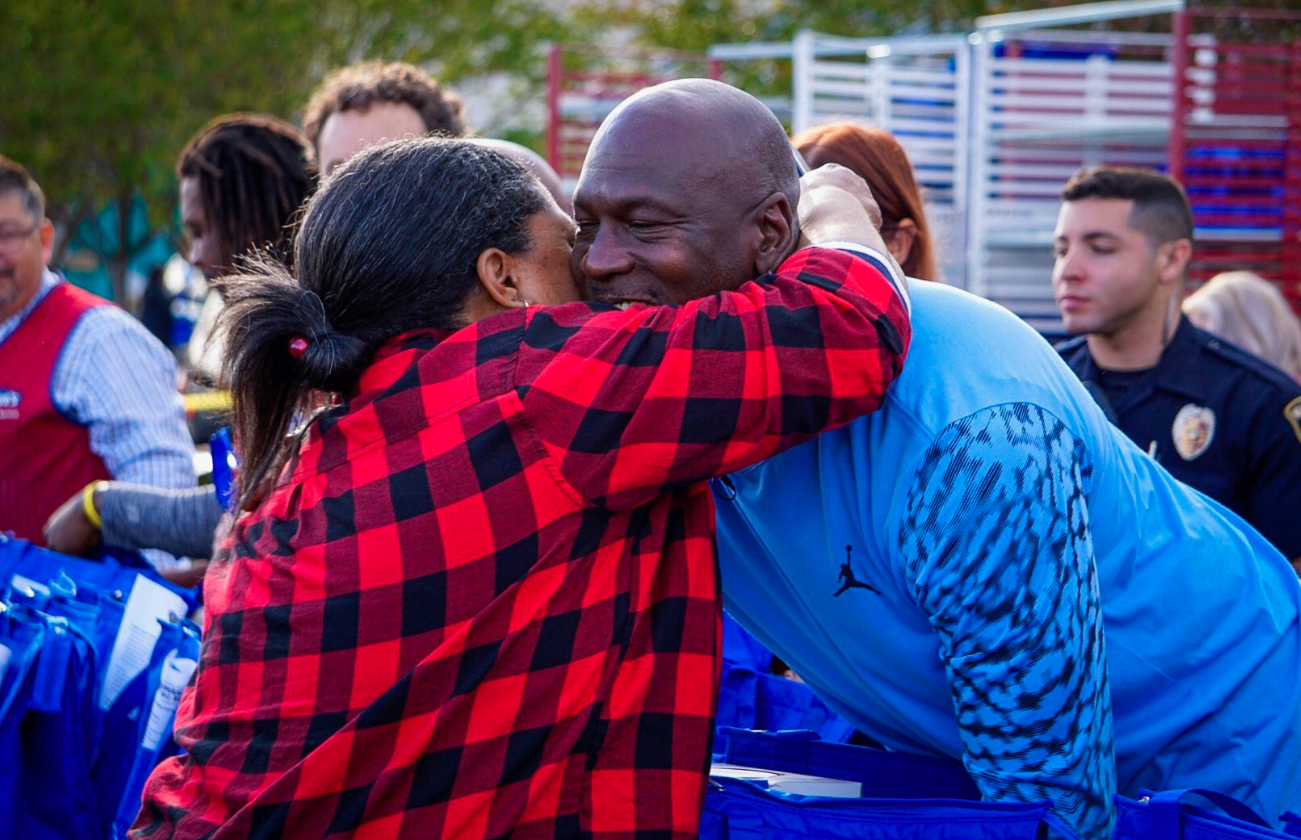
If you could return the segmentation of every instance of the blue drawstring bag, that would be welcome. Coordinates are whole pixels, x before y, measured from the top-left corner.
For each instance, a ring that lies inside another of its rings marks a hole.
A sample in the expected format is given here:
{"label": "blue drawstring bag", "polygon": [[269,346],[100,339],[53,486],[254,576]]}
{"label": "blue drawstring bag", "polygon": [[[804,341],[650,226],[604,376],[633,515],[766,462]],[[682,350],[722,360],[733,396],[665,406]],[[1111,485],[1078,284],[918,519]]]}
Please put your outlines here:
{"label": "blue drawstring bag", "polygon": [[810,731],[763,732],[723,727],[716,732],[714,761],[731,765],[859,782],[863,797],[892,798],[981,800],[979,791],[961,763],[950,759],[915,755],[847,744],[826,742]]}
{"label": "blue drawstring bag", "polygon": [[700,840],[910,840],[1041,840],[1045,828],[1051,827],[1061,839],[1073,840],[1077,836],[1058,818],[1050,812],[1048,803],[996,803],[953,800],[832,798],[773,792],[745,779],[715,778],[710,781],[700,828]]}
{"label": "blue drawstring bag", "polygon": [[89,635],[64,617],[33,613],[33,620],[43,621],[46,625],[29,701],[21,726],[22,756],[22,823],[20,836],[29,840],[101,840],[105,832],[90,774],[98,733],[99,716],[95,698],[98,681],[97,657]]}
{"label": "blue drawstring bag", "polygon": [[175,593],[185,601],[188,611],[198,605],[198,590],[179,587],[165,580],[136,554],[109,551],[94,559],[86,559],[64,555],[36,546],[29,542],[6,534],[0,534],[0,583],[7,584],[14,575],[45,586],[65,575],[73,581],[80,590],[86,590],[85,599],[90,599],[93,592],[103,596],[122,592],[122,601],[129,594],[136,579],[142,576]]}
{"label": "blue drawstring bag", "polygon": [[[1233,797],[1206,789],[1182,789],[1155,793],[1144,791],[1141,799],[1136,801],[1122,796],[1116,796],[1117,818],[1112,840],[1288,840],[1290,833],[1276,830],[1250,808]],[[1205,809],[1186,800],[1199,797],[1215,805],[1220,812]]]}
{"label": "blue drawstring bag", "polygon": [[20,829],[24,815],[22,800],[24,771],[22,741],[22,725],[27,712],[33,688],[36,669],[45,635],[45,622],[28,614],[21,615],[0,601],[0,660],[4,660],[0,672],[0,837],[22,837]]}
{"label": "blue drawstring bag", "polygon": [[847,742],[855,733],[855,728],[823,702],[806,684],[768,673],[773,654],[725,613],[723,639],[723,664],[715,725],[760,730],[812,730],[823,740],[833,742]]}
{"label": "blue drawstring bag", "polygon": [[160,759],[175,752],[171,737],[173,723],[180,696],[197,666],[200,630],[193,622],[183,620],[178,623],[160,621],[161,631],[153,649],[148,667],[128,684],[106,715],[99,759],[95,765],[92,777],[103,811],[112,821],[111,831],[104,836],[123,838],[139,810],[143,788],[149,774]]}

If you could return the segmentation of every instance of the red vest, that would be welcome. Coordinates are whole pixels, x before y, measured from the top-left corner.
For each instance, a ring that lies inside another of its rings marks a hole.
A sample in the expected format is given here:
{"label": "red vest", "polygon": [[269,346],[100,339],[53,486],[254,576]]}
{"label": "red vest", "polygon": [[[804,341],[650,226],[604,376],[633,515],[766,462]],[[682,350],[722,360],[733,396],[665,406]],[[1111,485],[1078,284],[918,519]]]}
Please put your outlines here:
{"label": "red vest", "polygon": [[53,372],[68,337],[78,320],[90,309],[110,303],[65,282],[53,288],[9,337],[0,343],[0,531],[12,531],[18,536],[43,544],[42,527],[53,510],[92,481],[111,477],[102,460],[90,450],[88,429],[64,416],[53,402],[51,393]]}

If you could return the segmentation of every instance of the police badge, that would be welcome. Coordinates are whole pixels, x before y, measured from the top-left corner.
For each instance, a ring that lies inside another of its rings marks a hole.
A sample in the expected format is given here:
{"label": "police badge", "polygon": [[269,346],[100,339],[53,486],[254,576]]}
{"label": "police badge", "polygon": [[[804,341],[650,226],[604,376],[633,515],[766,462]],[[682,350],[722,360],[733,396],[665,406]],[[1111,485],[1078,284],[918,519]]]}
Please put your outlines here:
{"label": "police badge", "polygon": [[1284,415],[1290,423],[1297,437],[1299,442],[1301,442],[1301,397],[1298,397],[1287,404],[1284,409]]}
{"label": "police badge", "polygon": [[1212,409],[1191,404],[1187,404],[1179,410],[1174,420],[1172,434],[1175,449],[1184,460],[1190,461],[1200,456],[1209,446],[1214,436],[1216,419]]}

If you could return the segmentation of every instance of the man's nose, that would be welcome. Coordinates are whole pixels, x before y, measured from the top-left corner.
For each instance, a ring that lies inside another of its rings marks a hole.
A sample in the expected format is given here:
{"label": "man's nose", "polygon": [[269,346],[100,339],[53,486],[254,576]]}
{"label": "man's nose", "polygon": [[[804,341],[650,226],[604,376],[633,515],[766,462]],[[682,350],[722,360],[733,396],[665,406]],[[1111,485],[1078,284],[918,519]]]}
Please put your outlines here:
{"label": "man's nose", "polygon": [[1076,249],[1068,249],[1055,258],[1053,270],[1053,279],[1060,282],[1080,280],[1082,276],[1082,262],[1078,257]]}
{"label": "man's nose", "polygon": [[633,262],[631,254],[622,239],[603,225],[595,234],[580,261],[580,270],[588,279],[599,280],[627,273],[632,270]]}
{"label": "man's nose", "polygon": [[208,268],[202,259],[202,251],[200,247],[197,243],[192,243],[188,250],[188,260],[193,266],[201,271],[206,276],[208,273]]}

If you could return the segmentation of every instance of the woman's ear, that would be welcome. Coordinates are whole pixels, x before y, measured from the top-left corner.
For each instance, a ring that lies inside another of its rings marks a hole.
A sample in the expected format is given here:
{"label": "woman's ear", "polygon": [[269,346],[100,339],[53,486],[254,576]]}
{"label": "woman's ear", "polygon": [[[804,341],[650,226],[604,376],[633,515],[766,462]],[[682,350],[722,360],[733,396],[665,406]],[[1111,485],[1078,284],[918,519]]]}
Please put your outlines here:
{"label": "woman's ear", "polygon": [[754,262],[756,277],[776,270],[787,257],[796,249],[798,234],[795,218],[795,212],[785,194],[777,192],[771,196],[756,210],[759,239]]}
{"label": "woman's ear", "polygon": [[901,267],[907,262],[915,243],[918,231],[916,223],[911,218],[906,218],[899,221],[889,236],[885,237],[888,250]]}
{"label": "woman's ear", "polygon": [[514,260],[510,255],[497,248],[489,248],[482,251],[475,263],[479,282],[488,299],[502,309],[520,308],[529,305],[522,295],[518,281],[513,272]]}

